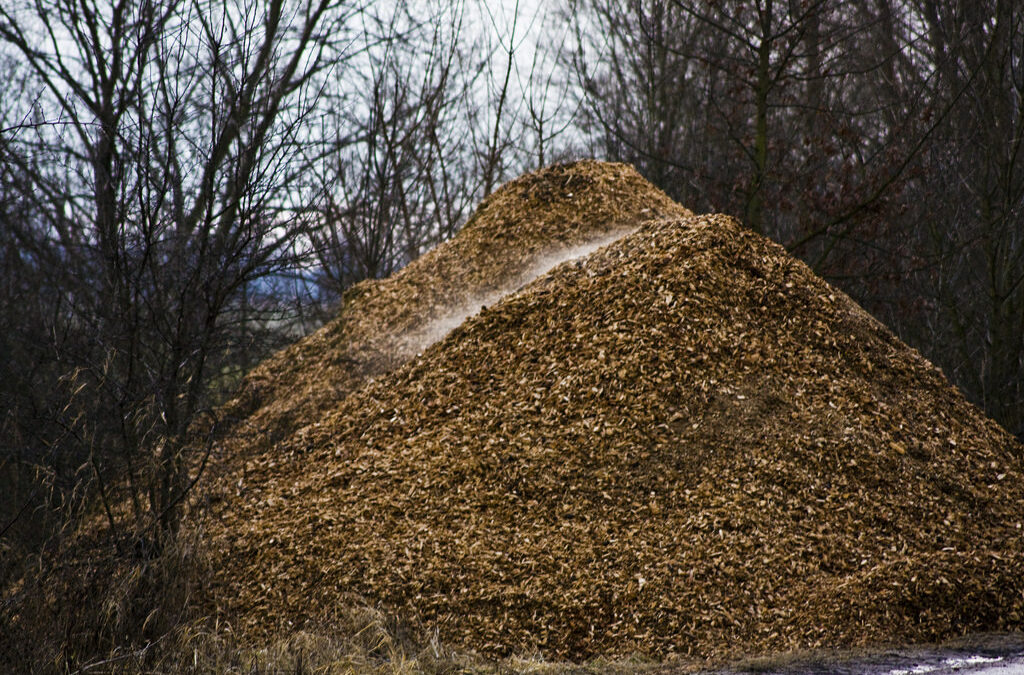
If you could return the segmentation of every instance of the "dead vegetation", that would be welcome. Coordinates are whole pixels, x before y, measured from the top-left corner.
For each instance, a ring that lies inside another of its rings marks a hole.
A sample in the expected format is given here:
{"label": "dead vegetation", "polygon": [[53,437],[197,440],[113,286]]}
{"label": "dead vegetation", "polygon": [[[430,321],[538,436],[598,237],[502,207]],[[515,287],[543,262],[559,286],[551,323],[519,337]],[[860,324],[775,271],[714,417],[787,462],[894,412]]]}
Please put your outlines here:
{"label": "dead vegetation", "polygon": [[[347,298],[338,321],[260,367],[232,409],[242,421],[225,444],[218,486],[207,495],[213,561],[207,604],[240,635],[259,641],[301,630],[331,630],[339,607],[368,604],[399,618],[422,645],[434,634],[441,643],[493,656],[529,653],[570,660],[637,655],[719,663],[746,655],[947,639],[969,631],[1019,630],[1024,622],[1024,453],[1016,441],[964,400],[935,368],[852,302],[778,247],[723,216],[691,216],[622,166],[587,163],[553,168],[518,180],[491,196],[460,236],[389,280],[359,285]],[[636,230],[585,258],[565,263],[481,311],[421,354],[395,348],[409,332],[475,297],[518,286],[530,261],[553,243],[569,246],[617,229]]]}

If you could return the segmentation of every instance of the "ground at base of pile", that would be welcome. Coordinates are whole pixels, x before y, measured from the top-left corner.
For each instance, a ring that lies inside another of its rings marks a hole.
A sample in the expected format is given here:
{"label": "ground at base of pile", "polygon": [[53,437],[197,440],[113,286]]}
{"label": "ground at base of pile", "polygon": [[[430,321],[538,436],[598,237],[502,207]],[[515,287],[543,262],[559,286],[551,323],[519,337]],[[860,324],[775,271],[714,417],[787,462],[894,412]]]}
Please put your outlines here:
{"label": "ground at base of pile", "polygon": [[1020,445],[972,406],[924,359],[786,252],[721,215],[636,220],[636,231],[578,261],[566,263],[481,311],[420,355],[365,384],[265,451],[249,458],[220,496],[211,604],[252,638],[327,624],[337,605],[357,597],[393,616],[408,617],[415,632],[492,657],[533,651],[555,661],[646,656],[721,663],[738,655],[943,640],[972,631],[1017,630],[1024,624],[1024,454]]}
{"label": "ground at base of pile", "polygon": [[419,646],[396,632],[397,623],[385,618],[377,611],[365,608],[352,608],[344,625],[332,632],[296,631],[286,637],[246,646],[228,630],[216,630],[198,624],[185,630],[176,642],[151,655],[138,654],[134,662],[121,656],[116,673],[163,673],[200,672],[260,674],[266,673],[374,675],[452,674],[473,675],[679,675],[697,673],[708,675],[770,674],[775,675],[817,675],[821,674],[872,675],[941,671],[970,672],[972,665],[1024,664],[1024,632],[971,635],[938,644],[892,645],[883,648],[844,650],[811,650],[742,658],[738,655],[714,664],[678,658],[658,661],[636,655],[619,659],[599,658],[584,662],[547,661],[540,654],[526,654],[494,659],[470,652],[449,649],[435,638]]}

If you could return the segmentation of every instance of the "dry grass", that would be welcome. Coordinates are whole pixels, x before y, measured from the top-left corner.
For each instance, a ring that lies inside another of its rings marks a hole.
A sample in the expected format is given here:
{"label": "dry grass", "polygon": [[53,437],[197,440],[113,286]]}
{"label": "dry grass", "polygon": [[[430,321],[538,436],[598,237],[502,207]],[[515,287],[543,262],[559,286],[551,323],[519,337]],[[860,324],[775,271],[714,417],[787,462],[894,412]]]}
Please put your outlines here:
{"label": "dry grass", "polygon": [[424,645],[416,645],[391,621],[378,611],[363,607],[350,607],[330,632],[297,631],[288,638],[257,647],[245,644],[228,631],[211,627],[185,631],[174,653],[165,655],[162,663],[154,664],[153,672],[279,673],[304,673],[378,675],[511,674],[562,675],[591,673],[628,674],[638,675],[664,669],[668,665],[634,660],[611,661],[599,660],[584,664],[546,662],[538,655],[523,655],[494,660],[472,653],[447,649],[435,636]]}
{"label": "dry grass", "polygon": [[190,599],[195,588],[194,581],[206,574],[195,537],[183,537],[167,542],[160,553],[136,551],[117,553],[109,540],[92,527],[88,532],[67,533],[53,539],[41,552],[25,553],[20,570],[13,570],[3,586],[3,600],[0,604],[0,672],[134,672],[174,644],[176,635],[192,616]]}
{"label": "dry grass", "polygon": [[[228,625],[205,621],[185,622],[146,642],[125,641],[104,651],[67,641],[47,640],[47,645],[27,645],[20,651],[7,651],[0,663],[5,672],[156,674],[201,673],[260,675],[264,674],[323,675],[452,675],[456,674],[501,675],[582,675],[586,674],[641,675],[657,672],[691,672],[694,666],[629,659],[614,661],[599,659],[583,664],[546,662],[537,654],[527,654],[495,660],[470,652],[461,652],[445,648],[435,636],[424,645],[413,644],[398,625],[378,611],[365,607],[353,606],[341,612],[330,631],[296,631],[286,637],[258,645],[237,636]],[[46,628],[39,625],[37,636],[46,636]],[[95,616],[97,622],[110,621],[109,617]],[[4,639],[0,646],[11,648]]]}

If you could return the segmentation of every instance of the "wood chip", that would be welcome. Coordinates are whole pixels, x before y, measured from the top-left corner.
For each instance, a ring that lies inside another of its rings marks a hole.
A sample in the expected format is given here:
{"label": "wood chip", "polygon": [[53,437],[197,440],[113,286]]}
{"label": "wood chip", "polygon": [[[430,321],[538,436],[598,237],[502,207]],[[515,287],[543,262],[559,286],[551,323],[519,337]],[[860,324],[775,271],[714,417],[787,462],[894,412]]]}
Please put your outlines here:
{"label": "wood chip", "polygon": [[[1024,610],[1024,449],[970,404],[923,358],[785,251],[725,216],[693,216],[622,165],[583,162],[544,170],[511,182],[489,198],[458,236],[389,279],[356,286],[335,322],[259,367],[228,411],[238,419],[216,470],[222,495],[205,522],[213,559],[209,606],[255,640],[301,628],[329,629],[333,609],[356,598],[382,608],[422,636],[437,630],[444,643],[497,656],[537,649],[548,658],[685,655],[711,661],[797,649],[941,640],[970,631],[1020,629]],[[408,341],[432,321],[488,293],[502,294],[424,351]],[[521,287],[524,273],[554,248],[564,250],[619,231],[630,233]]]}

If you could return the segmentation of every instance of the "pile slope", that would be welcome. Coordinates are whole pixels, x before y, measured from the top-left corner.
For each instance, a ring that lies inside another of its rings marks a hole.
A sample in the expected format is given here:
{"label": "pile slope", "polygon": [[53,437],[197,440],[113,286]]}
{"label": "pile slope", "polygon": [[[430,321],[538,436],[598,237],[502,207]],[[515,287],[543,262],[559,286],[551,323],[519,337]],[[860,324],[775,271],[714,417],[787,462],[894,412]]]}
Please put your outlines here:
{"label": "pile slope", "polygon": [[948,638],[972,630],[1021,629],[1024,612],[1024,452],[1015,440],[962,398],[935,368],[852,302],[778,247],[726,217],[681,215],[655,219],[586,257],[561,265],[469,319],[422,354],[361,387],[245,466],[245,487],[224,493],[212,592],[236,628],[257,636],[300,627],[324,628],[339,605],[359,598],[450,644],[497,655],[536,649],[549,658],[675,654],[713,661],[811,647],[847,647]]}
{"label": "pile slope", "polygon": [[576,255],[618,237],[644,219],[693,215],[645,180],[629,165],[588,160],[553,166],[510,181],[484,200],[455,238],[436,247],[387,279],[362,281],[345,293],[338,316],[319,330],[264,361],[247,376],[236,398],[223,408],[224,418],[249,445],[265,448],[318,417],[372,377],[395,368],[461,322],[469,314],[530,281],[557,260]]}

